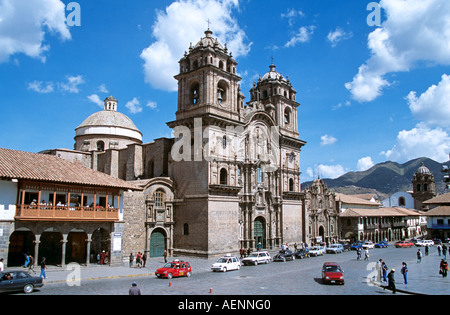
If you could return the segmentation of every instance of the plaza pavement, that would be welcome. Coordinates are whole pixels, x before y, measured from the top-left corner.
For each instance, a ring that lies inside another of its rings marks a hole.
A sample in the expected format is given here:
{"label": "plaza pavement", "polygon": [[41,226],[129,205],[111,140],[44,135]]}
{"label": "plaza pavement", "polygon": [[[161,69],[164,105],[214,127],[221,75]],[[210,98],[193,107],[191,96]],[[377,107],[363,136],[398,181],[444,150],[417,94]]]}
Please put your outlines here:
{"label": "plaza pavement", "polygon": [[[46,273],[47,279],[43,280],[45,284],[68,282],[67,283],[79,281],[83,282],[94,280],[122,278],[130,278],[154,276],[156,269],[164,266],[164,261],[162,257],[148,259],[146,268],[130,268],[126,262],[123,266],[114,267],[95,265],[86,266],[73,264],[68,265],[64,268],[55,266],[48,266]],[[411,260],[408,261],[408,285],[403,284],[403,278],[400,272],[400,268],[396,268],[395,277],[397,290],[401,293],[419,294],[428,295],[450,295],[450,277],[444,278],[439,274],[439,263],[443,257],[437,255],[436,247],[432,247],[428,256],[424,256],[421,263]],[[216,262],[217,258],[210,258],[208,259],[191,257],[187,258],[176,257],[171,259],[177,259],[189,261],[195,272],[209,272],[212,264]],[[37,276],[40,272],[40,267],[36,265],[35,270]],[[278,251],[274,250],[269,252],[272,256]]]}

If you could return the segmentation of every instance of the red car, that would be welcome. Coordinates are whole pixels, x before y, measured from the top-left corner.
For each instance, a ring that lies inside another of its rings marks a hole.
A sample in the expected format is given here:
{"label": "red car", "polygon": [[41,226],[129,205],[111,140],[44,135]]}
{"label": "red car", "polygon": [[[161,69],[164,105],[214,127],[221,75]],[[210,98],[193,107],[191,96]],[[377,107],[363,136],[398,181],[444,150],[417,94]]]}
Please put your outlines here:
{"label": "red car", "polygon": [[343,271],[339,265],[335,262],[325,262],[322,269],[322,279],[324,283],[339,283],[343,285],[344,283],[344,278]]}
{"label": "red car", "polygon": [[192,273],[192,269],[189,263],[184,261],[175,260],[175,261],[167,263],[161,268],[157,269],[155,273],[155,275],[159,278],[166,278],[171,279],[172,277],[176,277],[183,276],[190,277]]}
{"label": "red car", "polygon": [[399,241],[395,243],[395,247],[397,248],[410,247],[414,246],[414,244],[412,242],[408,241]]}

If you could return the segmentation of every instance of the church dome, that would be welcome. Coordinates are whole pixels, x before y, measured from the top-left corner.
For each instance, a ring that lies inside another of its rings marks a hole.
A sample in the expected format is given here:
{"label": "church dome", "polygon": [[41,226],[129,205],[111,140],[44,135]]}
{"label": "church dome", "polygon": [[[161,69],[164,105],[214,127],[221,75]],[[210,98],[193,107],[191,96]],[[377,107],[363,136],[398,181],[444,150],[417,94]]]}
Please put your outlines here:
{"label": "church dome", "polygon": [[130,144],[136,143],[138,144],[142,143],[142,134],[138,129],[130,118],[123,114],[117,111],[117,100],[112,95],[104,100],[104,110],[95,113],[91,115],[80,124],[75,130],[75,138],[76,142],[75,147],[77,150],[86,151],[98,150],[102,151],[109,148],[121,149]]}
{"label": "church dome", "polygon": [[420,175],[432,175],[431,171],[425,166],[423,162],[422,162],[421,166],[418,169],[415,174]]}
{"label": "church dome", "polygon": [[222,46],[217,39],[212,37],[213,32],[212,31],[208,29],[205,33],[205,37],[201,38],[199,42],[193,47],[194,50],[199,49],[205,48],[209,47],[215,50],[219,50],[220,51],[225,52],[227,49]]}
{"label": "church dome", "polygon": [[287,83],[287,81],[282,74],[278,73],[275,69],[276,68],[275,65],[272,64],[269,68],[270,68],[270,71],[265,74],[261,79],[263,81],[276,80]]}

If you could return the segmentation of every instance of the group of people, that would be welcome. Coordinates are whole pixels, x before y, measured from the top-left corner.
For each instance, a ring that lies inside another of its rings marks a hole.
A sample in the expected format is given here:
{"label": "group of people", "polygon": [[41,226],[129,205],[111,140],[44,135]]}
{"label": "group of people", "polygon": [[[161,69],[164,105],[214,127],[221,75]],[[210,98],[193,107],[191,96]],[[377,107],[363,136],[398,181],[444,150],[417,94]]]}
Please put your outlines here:
{"label": "group of people", "polygon": [[147,259],[147,255],[144,251],[144,253],[138,252],[134,257],[133,253],[130,253],[129,260],[129,267],[133,269],[134,261],[136,265],[136,268],[140,268],[144,267],[145,269]]}
{"label": "group of people", "polygon": [[[394,277],[395,271],[394,267],[388,272],[389,269],[386,263],[383,259],[379,259],[376,264],[377,276],[377,277],[376,281],[380,283],[387,283],[387,284],[386,288],[392,290],[394,294],[396,293],[395,276]],[[404,280],[404,284],[407,284],[407,276],[408,270],[406,262],[402,262],[402,266],[401,271]]]}

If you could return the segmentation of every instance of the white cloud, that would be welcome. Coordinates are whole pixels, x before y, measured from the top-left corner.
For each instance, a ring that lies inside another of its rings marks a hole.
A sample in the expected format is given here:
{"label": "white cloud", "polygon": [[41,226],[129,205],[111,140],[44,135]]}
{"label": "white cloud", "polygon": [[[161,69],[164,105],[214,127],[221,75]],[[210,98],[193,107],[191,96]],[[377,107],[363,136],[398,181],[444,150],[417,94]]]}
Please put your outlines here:
{"label": "white cloud", "polygon": [[450,128],[450,76],[445,74],[444,74],[438,85],[433,85],[425,92],[418,97],[417,96],[415,91],[410,92],[407,97],[410,109],[416,118],[423,120],[424,123],[431,126],[440,126],[446,128]]}
{"label": "white cloud", "polygon": [[34,81],[28,84],[28,89],[43,94],[45,94],[53,92],[54,90],[53,82],[47,82],[45,83],[41,81]]}
{"label": "white cloud", "polygon": [[338,164],[336,165],[326,165],[320,164],[317,168],[319,174],[321,178],[329,178],[334,179],[339,177],[345,174],[346,172],[343,166]]}
{"label": "white cloud", "polygon": [[62,82],[58,83],[58,85],[59,89],[63,92],[75,93],[79,93],[79,89],[78,86],[84,83],[84,78],[80,75],[76,75],[78,76],[67,76],[66,78],[66,82]]}
{"label": "white cloud", "polygon": [[321,144],[322,146],[329,145],[333,144],[337,142],[337,139],[335,137],[331,136],[330,136],[326,134],[327,135],[322,136],[321,139]]}
{"label": "white cloud", "polygon": [[101,108],[104,108],[104,103],[97,94],[94,94],[87,97],[92,103],[94,103]]}
{"label": "white cloud", "polygon": [[100,85],[98,89],[100,91],[98,92],[105,93],[109,93],[108,89],[107,89],[105,84],[101,84],[103,85]]}
{"label": "white cloud", "polygon": [[303,17],[304,15],[304,14],[301,10],[297,10],[292,8],[286,11],[286,13],[282,13],[281,16],[282,19],[286,18],[287,19],[290,26],[292,26],[294,23],[296,18],[299,17]]}
{"label": "white cloud", "polygon": [[337,26],[336,30],[332,31],[331,30],[327,36],[328,41],[330,42],[332,47],[335,47],[340,41],[349,39],[354,36],[352,32],[345,32],[342,28],[338,27]]}
{"label": "white cloud", "polygon": [[450,59],[450,5],[450,1],[446,0],[381,0],[380,5],[384,11],[387,18],[380,27],[368,35],[368,47],[371,53],[371,57],[359,69],[352,82],[348,82],[345,86],[351,93],[353,98],[360,102],[367,102],[372,101],[382,94],[382,90],[391,84],[385,76],[390,73],[409,71],[419,62],[424,61],[434,64],[450,65]]}
{"label": "white cloud", "polygon": [[239,5],[238,0],[177,0],[167,7],[165,11],[158,12],[152,35],[156,39],[153,43],[142,51],[141,56],[144,62],[145,81],[157,89],[172,91],[177,91],[177,83],[173,76],[179,73],[178,62],[189,47],[190,42],[194,44],[203,36],[207,27],[206,20],[210,20],[213,34],[222,44],[226,43],[229,50],[235,58],[249,53],[251,44],[245,43],[246,37],[245,33],[239,26],[236,19],[232,15],[233,9],[237,9]]}
{"label": "white cloud", "polygon": [[297,33],[293,36],[291,38],[285,45],[285,47],[293,47],[297,45],[299,43],[304,43],[309,41],[314,32],[315,26],[311,25],[312,26],[304,26],[300,27]]}
{"label": "white cloud", "polygon": [[357,165],[357,170],[360,171],[364,171],[374,166],[374,164],[371,157],[369,156],[362,158],[358,160]]}
{"label": "white cloud", "polygon": [[439,162],[444,162],[448,161],[450,150],[450,136],[446,131],[441,128],[437,128],[433,129],[428,127],[423,123],[419,123],[416,127],[409,131],[405,130],[399,132],[396,145],[390,150],[381,152],[382,155],[389,159],[400,162],[404,162],[419,157],[427,157]]}
{"label": "white cloud", "polygon": [[157,110],[157,103],[152,101],[148,101],[150,102],[147,102],[146,106],[154,110]]}
{"label": "white cloud", "polygon": [[0,63],[8,61],[10,56],[18,53],[22,53],[30,57],[39,59],[45,63],[45,57],[43,54],[50,49],[49,45],[44,43],[44,38],[47,33],[53,34],[57,33],[62,40],[68,40],[72,38],[69,29],[65,23],[66,19],[65,14],[65,6],[63,2],[59,0],[0,0]]}
{"label": "white cloud", "polygon": [[130,101],[126,103],[125,107],[133,114],[139,113],[142,112],[142,107],[139,100],[135,97]]}

